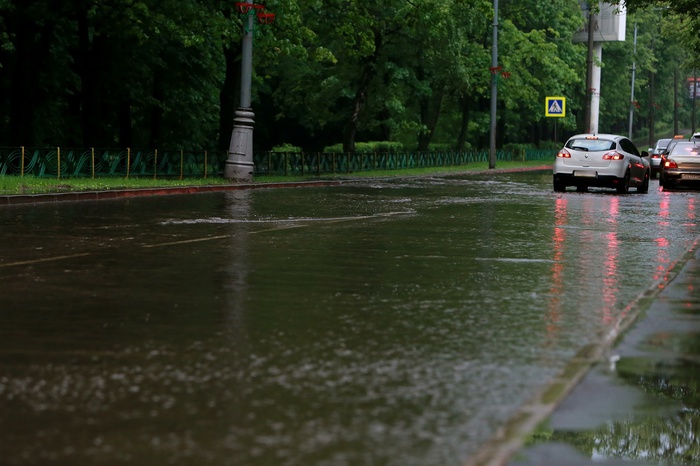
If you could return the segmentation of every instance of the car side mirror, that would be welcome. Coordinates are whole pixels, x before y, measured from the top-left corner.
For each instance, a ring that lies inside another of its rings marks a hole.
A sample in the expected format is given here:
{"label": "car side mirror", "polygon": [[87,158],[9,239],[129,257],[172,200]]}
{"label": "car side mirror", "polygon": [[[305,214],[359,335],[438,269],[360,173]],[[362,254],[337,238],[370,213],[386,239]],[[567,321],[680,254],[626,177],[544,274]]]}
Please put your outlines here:
{"label": "car side mirror", "polygon": [[642,151],[641,153],[641,157],[647,157],[649,156],[649,152],[645,151]]}

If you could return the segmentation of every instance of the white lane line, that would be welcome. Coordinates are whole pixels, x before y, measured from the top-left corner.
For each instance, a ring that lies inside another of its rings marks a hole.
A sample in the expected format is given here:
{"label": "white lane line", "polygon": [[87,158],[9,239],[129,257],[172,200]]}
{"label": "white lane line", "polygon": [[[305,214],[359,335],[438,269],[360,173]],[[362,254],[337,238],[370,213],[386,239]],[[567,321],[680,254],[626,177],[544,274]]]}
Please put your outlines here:
{"label": "white lane line", "polygon": [[32,264],[48,262],[62,260],[91,255],[91,253],[81,253],[78,254],[59,256],[23,261],[12,262],[4,264],[0,263],[0,268],[4,268],[23,265],[32,265]]}
{"label": "white lane line", "polygon": [[177,241],[162,243],[150,244],[142,245],[143,248],[152,248],[184,244],[214,240],[228,238],[232,237],[234,235],[220,235],[218,236],[206,237]]}
{"label": "white lane line", "polygon": [[[379,217],[398,215],[404,214],[407,212],[389,212],[387,213],[382,213],[352,217],[341,217],[321,219],[300,219],[297,221],[316,222],[324,221],[329,223],[333,223],[374,218]],[[5,268],[17,266],[56,261],[92,255],[92,253],[82,253],[78,254],[59,256],[32,260],[12,262],[5,264],[0,263],[0,268]],[[142,245],[143,248],[153,248],[178,245],[209,241],[234,237],[234,234],[197,238],[163,243],[149,244]],[[305,224],[282,225],[271,228],[248,232],[248,234],[253,234],[305,227],[311,226],[312,222]]]}
{"label": "white lane line", "polygon": [[[177,245],[214,240],[231,238],[237,235],[233,234],[229,234],[227,235],[223,235],[191,239],[171,242],[142,245],[143,248],[154,248],[168,246]],[[289,226],[284,226],[266,229],[256,231],[246,232],[249,234],[253,234],[287,229],[304,227],[310,225],[293,225]]]}

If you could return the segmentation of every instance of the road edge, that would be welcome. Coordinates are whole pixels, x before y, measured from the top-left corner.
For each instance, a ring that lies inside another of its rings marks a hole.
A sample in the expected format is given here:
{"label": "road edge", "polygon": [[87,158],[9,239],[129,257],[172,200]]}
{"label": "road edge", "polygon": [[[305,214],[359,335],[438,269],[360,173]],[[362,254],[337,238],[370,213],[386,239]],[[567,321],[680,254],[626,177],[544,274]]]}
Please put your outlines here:
{"label": "road edge", "polygon": [[175,195],[233,191],[252,189],[292,188],[303,187],[325,187],[362,182],[375,182],[380,180],[397,179],[407,179],[470,175],[483,175],[551,170],[551,165],[540,166],[456,172],[445,172],[417,175],[409,175],[385,177],[353,177],[328,180],[316,180],[281,182],[262,182],[236,183],[220,185],[185,186],[173,187],[121,189],[94,191],[81,191],[18,195],[0,195],[0,206],[7,205],[13,205],[51,203],[66,201],[89,201],[119,199],[141,196]]}
{"label": "road edge", "polygon": [[697,254],[700,243],[700,236],[697,236],[683,254],[671,264],[661,278],[653,283],[625,306],[620,317],[606,334],[600,336],[598,341],[581,348],[557,376],[542,388],[499,428],[483,446],[462,465],[465,466],[506,466],[512,458],[525,444],[528,436],[532,434],[540,423],[546,420],[596,364],[604,362],[609,352],[626,332],[651,305],[656,298],[672,281],[676,279],[688,262]]}

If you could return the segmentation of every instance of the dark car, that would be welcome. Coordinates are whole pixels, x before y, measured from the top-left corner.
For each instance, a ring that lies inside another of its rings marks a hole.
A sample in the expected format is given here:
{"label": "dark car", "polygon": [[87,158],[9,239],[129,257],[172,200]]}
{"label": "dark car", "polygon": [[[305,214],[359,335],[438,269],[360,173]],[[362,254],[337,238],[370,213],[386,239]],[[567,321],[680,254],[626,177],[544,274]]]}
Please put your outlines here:
{"label": "dark car", "polygon": [[651,176],[654,177],[658,174],[660,170],[662,154],[672,140],[671,138],[663,138],[657,140],[655,146],[649,149],[650,159]]}
{"label": "dark car", "polygon": [[673,139],[672,138],[666,147],[666,148],[661,151],[660,154],[661,158],[660,163],[660,167],[662,167],[665,161],[665,158],[672,149],[678,142],[687,141],[682,135],[676,135]]}
{"label": "dark car", "polygon": [[681,141],[676,143],[664,157],[664,161],[661,169],[659,181],[663,189],[671,189],[683,186],[700,186],[700,141]]}

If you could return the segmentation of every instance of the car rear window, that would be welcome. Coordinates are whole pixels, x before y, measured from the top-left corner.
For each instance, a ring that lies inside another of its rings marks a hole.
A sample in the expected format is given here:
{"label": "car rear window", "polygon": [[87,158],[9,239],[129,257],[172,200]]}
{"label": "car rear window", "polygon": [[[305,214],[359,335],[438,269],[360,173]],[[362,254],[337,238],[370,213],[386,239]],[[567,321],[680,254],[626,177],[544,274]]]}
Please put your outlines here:
{"label": "car rear window", "polygon": [[670,155],[693,155],[697,156],[700,155],[700,146],[693,144],[676,144],[674,148],[671,150]]}
{"label": "car rear window", "polygon": [[602,151],[615,149],[616,145],[615,141],[606,140],[602,139],[588,139],[582,138],[580,139],[572,139],[567,142],[566,147],[574,150],[593,151]]}
{"label": "car rear window", "polygon": [[667,147],[671,140],[672,139],[660,139],[657,143],[657,149],[663,150],[664,149]]}

